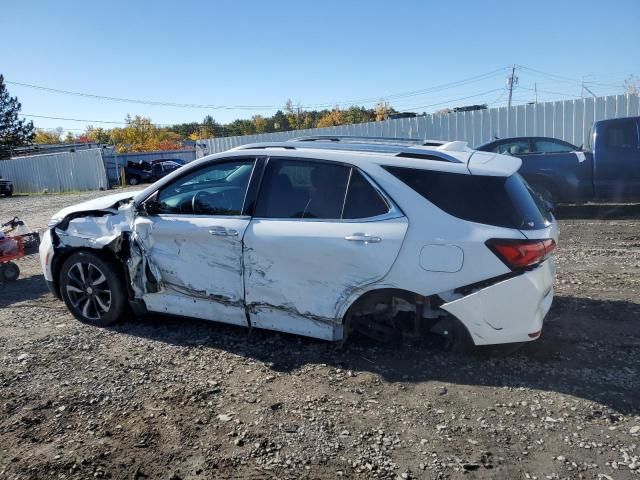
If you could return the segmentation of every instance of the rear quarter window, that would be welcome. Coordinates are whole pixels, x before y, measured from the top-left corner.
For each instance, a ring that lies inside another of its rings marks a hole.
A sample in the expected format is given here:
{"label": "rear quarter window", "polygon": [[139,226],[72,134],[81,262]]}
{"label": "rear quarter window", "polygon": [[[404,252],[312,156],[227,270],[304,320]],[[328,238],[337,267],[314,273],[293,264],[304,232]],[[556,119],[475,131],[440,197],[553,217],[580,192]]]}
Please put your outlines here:
{"label": "rear quarter window", "polygon": [[543,228],[548,225],[550,219],[540,203],[535,201],[522,178],[517,174],[507,177],[472,175],[398,167],[386,166],[385,169],[443,211],[460,219],[494,226],[527,230]]}

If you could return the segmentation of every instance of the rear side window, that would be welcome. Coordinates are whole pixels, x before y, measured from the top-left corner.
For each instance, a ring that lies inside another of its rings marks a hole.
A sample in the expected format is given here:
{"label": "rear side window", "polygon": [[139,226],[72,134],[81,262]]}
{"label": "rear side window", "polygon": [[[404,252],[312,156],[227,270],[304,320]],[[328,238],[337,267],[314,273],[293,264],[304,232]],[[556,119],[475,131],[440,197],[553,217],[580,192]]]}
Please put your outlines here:
{"label": "rear side window", "polygon": [[254,217],[283,219],[290,218],[338,220],[345,219],[361,219],[373,217],[387,213],[390,209],[386,202],[358,170],[345,165],[305,160],[271,158],[269,162],[262,183]]}
{"label": "rear side window", "polygon": [[577,149],[576,148],[566,143],[549,140],[533,140],[533,151],[537,153],[554,153],[571,152]]}
{"label": "rear side window", "polygon": [[263,218],[304,218],[327,219],[340,219],[341,216],[349,178],[350,168],[342,165],[321,162],[281,159],[270,159],[261,186],[255,216]]}
{"label": "rear side window", "polygon": [[388,166],[384,168],[436,206],[447,213],[464,220],[500,227],[528,230],[543,228],[548,225],[547,214],[539,203],[535,201],[522,178],[517,174],[507,177],[472,175]]}
{"label": "rear side window", "polygon": [[604,136],[605,138],[605,145],[609,147],[629,149],[636,148],[638,143],[637,134],[637,128],[635,122],[625,122],[623,123],[616,123],[606,127]]}
{"label": "rear side window", "polygon": [[389,211],[389,205],[363,176],[359,171],[353,169],[349,184],[343,216],[342,219],[361,219],[373,217],[385,214]]}

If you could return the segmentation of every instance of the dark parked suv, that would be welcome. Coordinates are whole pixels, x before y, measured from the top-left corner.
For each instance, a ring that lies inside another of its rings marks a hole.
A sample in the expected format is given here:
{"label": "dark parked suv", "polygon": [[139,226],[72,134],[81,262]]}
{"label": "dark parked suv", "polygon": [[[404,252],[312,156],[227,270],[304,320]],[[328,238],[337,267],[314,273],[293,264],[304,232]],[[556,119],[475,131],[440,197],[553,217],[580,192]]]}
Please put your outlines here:
{"label": "dark parked suv", "polygon": [[149,162],[141,162],[139,163],[129,162],[125,168],[125,175],[127,183],[131,185],[137,185],[141,183],[152,183],[165,176],[169,173],[181,167],[183,164],[172,159],[170,160],[161,160]]}
{"label": "dark parked suv", "polygon": [[0,178],[0,194],[1,194],[7,197],[11,196],[13,193],[14,188],[13,183],[9,180],[3,179],[1,175]]}

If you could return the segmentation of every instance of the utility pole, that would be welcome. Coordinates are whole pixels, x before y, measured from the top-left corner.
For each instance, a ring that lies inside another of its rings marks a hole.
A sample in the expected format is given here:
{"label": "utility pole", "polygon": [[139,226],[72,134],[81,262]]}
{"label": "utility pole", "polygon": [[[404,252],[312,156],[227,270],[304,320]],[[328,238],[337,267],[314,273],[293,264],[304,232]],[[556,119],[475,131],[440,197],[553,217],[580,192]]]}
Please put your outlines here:
{"label": "utility pole", "polygon": [[585,85],[584,76],[582,76],[581,89],[581,98],[584,99],[584,92],[585,90],[589,93],[594,97],[596,97],[596,95],[592,92],[590,88],[589,88]]}
{"label": "utility pole", "polygon": [[597,97],[595,93],[589,88],[585,85],[583,85],[583,89],[585,90],[593,96],[594,98]]}
{"label": "utility pole", "polygon": [[510,108],[512,103],[512,95],[514,87],[517,83],[518,82],[518,78],[515,74],[515,65],[513,65],[511,74],[508,78],[507,83],[508,89],[509,87],[508,107]]}
{"label": "utility pole", "polygon": [[539,103],[538,102],[537,85],[537,82],[534,82],[535,101],[535,104]]}

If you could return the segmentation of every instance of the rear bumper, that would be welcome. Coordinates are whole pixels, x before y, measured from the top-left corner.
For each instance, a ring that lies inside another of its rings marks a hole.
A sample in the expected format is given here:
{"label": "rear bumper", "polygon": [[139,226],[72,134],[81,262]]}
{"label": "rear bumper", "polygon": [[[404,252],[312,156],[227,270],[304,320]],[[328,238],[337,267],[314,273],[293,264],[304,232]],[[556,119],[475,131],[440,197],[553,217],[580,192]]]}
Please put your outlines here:
{"label": "rear bumper", "polygon": [[554,294],[553,283],[555,276],[555,258],[552,257],[533,270],[503,281],[446,304],[441,307],[459,319],[467,328],[476,345],[485,345],[531,341],[539,337],[545,317],[551,306]]}

